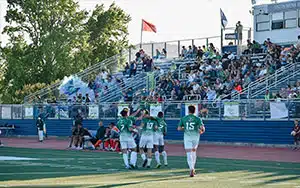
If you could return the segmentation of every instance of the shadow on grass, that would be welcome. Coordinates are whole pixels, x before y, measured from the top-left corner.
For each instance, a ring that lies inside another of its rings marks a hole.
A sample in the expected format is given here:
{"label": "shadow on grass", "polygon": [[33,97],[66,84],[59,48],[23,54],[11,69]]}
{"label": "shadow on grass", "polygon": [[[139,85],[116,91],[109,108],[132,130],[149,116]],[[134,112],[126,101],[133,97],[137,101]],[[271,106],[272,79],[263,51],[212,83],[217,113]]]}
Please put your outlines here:
{"label": "shadow on grass", "polygon": [[[173,180],[185,178],[184,176],[188,177],[189,171],[187,166],[185,157],[169,157],[169,166],[159,169],[148,169],[140,168],[137,170],[129,171],[124,169],[123,165],[123,161],[120,155],[114,153],[92,152],[83,152],[64,150],[29,149],[7,148],[0,148],[0,156],[3,152],[5,156],[14,156],[38,158],[47,160],[47,158],[73,158],[74,160],[67,162],[63,160],[52,161],[53,164],[76,166],[82,166],[91,170],[67,169],[63,167],[52,168],[48,168],[44,166],[24,166],[26,167],[12,165],[10,169],[1,169],[1,165],[6,163],[0,163],[0,182],[12,180],[16,181],[33,180],[53,178],[64,178],[71,177],[75,180],[81,179],[85,182],[85,177],[100,175],[102,176],[96,177],[105,179],[105,176],[101,175],[109,174],[111,176],[118,176],[121,180],[123,176],[127,178],[133,179],[133,182],[127,183],[119,183],[102,186],[98,186],[94,184],[88,185],[80,185],[38,186],[39,187],[78,187],[82,186],[89,187],[115,187],[140,184],[152,182],[157,182],[167,180]],[[211,175],[215,173],[223,173],[228,174],[232,172],[236,172],[236,178],[243,180],[248,179],[253,176],[256,179],[263,179],[262,182],[257,183],[258,186],[264,186],[268,184],[278,183],[292,181],[300,179],[300,164],[292,163],[282,163],[274,162],[237,160],[223,159],[199,158],[197,162],[197,172],[204,175]],[[40,171],[46,171],[40,174],[26,174],[26,172],[38,172]],[[97,171],[92,170],[98,167],[103,170]],[[116,171],[111,171],[108,169],[119,169]],[[138,162],[139,166],[143,162],[139,160]],[[157,176],[166,178],[158,178],[153,180]],[[43,163],[41,159],[38,163]],[[241,171],[246,174],[241,175]],[[78,164],[81,159],[82,163]],[[88,159],[93,157],[95,159]],[[46,173],[48,169],[49,174]],[[6,172],[11,174],[5,174]],[[101,160],[102,158],[106,160]]]}

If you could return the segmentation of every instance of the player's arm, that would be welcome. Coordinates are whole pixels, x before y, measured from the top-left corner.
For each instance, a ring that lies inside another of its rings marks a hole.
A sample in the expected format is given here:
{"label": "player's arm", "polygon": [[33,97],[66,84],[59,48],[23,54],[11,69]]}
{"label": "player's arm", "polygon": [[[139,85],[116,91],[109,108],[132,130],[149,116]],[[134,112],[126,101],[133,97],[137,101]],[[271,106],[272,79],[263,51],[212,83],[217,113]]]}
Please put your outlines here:
{"label": "player's arm", "polygon": [[157,119],[155,119],[155,123],[154,128],[155,131],[158,130],[159,121],[158,123]]}
{"label": "player's arm", "polygon": [[165,121],[165,127],[164,128],[163,135],[166,136],[167,134],[167,125]]}
{"label": "player's arm", "polygon": [[182,119],[181,119],[179,124],[177,128],[178,131],[183,131],[184,129],[184,125]]}
{"label": "player's arm", "polygon": [[130,115],[131,116],[135,117],[140,111],[140,109],[138,109],[138,110]]}
{"label": "player's arm", "polygon": [[199,123],[200,125],[199,130],[200,135],[201,134],[205,133],[205,127],[203,122],[199,117]]}

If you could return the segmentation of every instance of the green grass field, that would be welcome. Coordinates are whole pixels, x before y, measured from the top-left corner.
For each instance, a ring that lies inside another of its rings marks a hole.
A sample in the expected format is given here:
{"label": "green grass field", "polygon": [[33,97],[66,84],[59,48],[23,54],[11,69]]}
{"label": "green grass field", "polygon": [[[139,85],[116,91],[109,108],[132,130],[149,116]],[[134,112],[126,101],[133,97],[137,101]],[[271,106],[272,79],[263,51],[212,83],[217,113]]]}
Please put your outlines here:
{"label": "green grass field", "polygon": [[[148,169],[128,170],[124,169],[121,155],[116,153],[85,152],[79,151],[69,151],[38,149],[32,149],[10,148],[4,147],[0,149],[0,156],[23,157],[31,158],[31,160],[12,160],[6,161],[0,160],[0,187],[66,187],[88,187],[92,188],[97,187],[156,187],[189,188],[195,187],[212,188],[218,187],[223,188],[259,187],[300,188],[300,164],[294,163],[289,163],[267,162],[238,160],[203,158],[198,158],[197,163],[197,174],[195,178],[190,178],[185,157],[169,157],[169,166],[158,169]],[[153,159],[152,166],[154,167],[156,163]]]}

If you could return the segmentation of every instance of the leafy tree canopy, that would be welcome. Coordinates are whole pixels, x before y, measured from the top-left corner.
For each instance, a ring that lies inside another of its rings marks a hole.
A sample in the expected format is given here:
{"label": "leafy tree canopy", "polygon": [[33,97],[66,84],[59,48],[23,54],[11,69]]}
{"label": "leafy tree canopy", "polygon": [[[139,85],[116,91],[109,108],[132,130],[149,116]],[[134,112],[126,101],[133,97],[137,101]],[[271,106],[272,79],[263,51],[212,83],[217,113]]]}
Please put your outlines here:
{"label": "leafy tree canopy", "polygon": [[7,25],[2,32],[9,36],[9,41],[4,47],[0,49],[0,92],[1,90],[0,101],[3,103],[15,103],[22,102],[24,94],[29,94],[42,86],[45,86],[56,80],[61,79],[65,76],[73,74],[116,54],[128,46],[128,24],[131,20],[130,16],[113,3],[106,11],[103,5],[97,5],[90,14],[84,10],[80,10],[78,3],[72,0],[7,0],[8,4],[6,16],[5,17]]}

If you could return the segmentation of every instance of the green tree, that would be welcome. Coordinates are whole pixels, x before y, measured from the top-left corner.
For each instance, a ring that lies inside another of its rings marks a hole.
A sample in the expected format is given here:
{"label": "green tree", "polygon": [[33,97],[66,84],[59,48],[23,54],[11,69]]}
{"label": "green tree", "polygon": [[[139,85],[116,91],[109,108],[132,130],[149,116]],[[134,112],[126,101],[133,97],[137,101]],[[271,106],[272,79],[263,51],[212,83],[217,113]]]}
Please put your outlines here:
{"label": "green tree", "polygon": [[90,57],[92,64],[98,63],[99,62],[116,54],[118,54],[123,50],[129,46],[128,37],[128,24],[131,20],[131,17],[123,10],[115,4],[113,2],[107,10],[105,10],[104,5],[97,5],[91,15],[87,22],[87,30],[89,34],[89,38],[88,41],[92,49]]}
{"label": "green tree", "polygon": [[[5,17],[7,25],[2,32],[9,36],[9,43],[4,47],[0,49],[1,76],[0,81],[0,98],[2,103],[11,103],[22,102],[24,94],[29,94],[42,86],[47,86],[53,81],[78,72],[93,64],[119,53],[123,49],[128,46],[128,42],[127,38],[128,34],[127,26],[131,18],[121,9],[114,4],[111,5],[108,10],[104,10],[104,5],[97,6],[90,16],[88,12],[79,10],[79,4],[71,0],[7,0],[8,6],[7,12]],[[34,85],[38,83],[38,87],[33,87],[33,89],[28,89],[29,85]]]}

